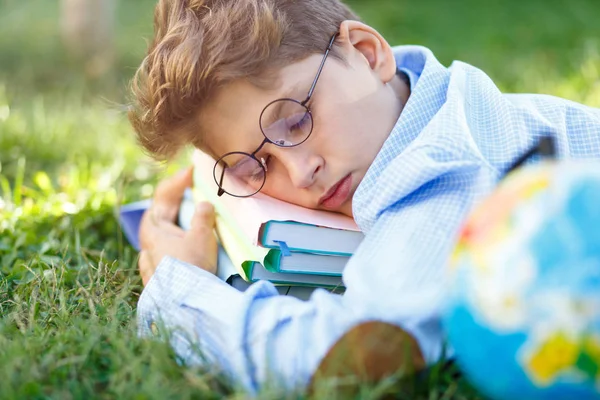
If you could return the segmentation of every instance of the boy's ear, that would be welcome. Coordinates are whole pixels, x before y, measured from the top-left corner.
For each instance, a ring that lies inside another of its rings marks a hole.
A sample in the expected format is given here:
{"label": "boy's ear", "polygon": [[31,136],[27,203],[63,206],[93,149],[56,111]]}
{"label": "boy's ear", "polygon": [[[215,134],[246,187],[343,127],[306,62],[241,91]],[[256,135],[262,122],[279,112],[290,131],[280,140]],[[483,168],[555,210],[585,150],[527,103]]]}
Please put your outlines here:
{"label": "boy's ear", "polygon": [[347,51],[358,51],[366,60],[373,71],[378,74],[383,82],[386,83],[392,80],[396,73],[396,62],[391,47],[383,37],[373,28],[358,21],[347,20],[340,23],[339,35],[336,41]]}

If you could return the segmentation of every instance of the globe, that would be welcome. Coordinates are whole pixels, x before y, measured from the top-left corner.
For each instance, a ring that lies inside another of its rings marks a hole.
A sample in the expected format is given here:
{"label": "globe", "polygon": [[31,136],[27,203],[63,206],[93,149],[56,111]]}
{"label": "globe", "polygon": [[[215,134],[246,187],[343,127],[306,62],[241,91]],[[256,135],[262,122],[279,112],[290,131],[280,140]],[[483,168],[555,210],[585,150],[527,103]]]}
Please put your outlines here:
{"label": "globe", "polygon": [[521,168],[508,175],[491,195],[477,206],[468,218],[462,230],[449,267],[450,282],[449,299],[442,319],[456,360],[468,379],[484,394],[494,399],[600,399],[600,164],[596,162],[559,162],[546,162]]}

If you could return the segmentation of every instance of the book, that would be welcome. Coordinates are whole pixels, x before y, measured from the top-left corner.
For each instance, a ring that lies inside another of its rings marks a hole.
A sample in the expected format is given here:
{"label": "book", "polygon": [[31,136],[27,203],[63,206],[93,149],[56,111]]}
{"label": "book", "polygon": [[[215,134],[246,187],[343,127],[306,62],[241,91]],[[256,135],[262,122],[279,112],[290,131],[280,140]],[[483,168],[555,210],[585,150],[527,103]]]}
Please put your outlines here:
{"label": "book", "polygon": [[121,206],[118,215],[118,219],[122,230],[126,238],[135,250],[140,251],[139,234],[139,230],[142,217],[145,212],[151,205],[151,200],[143,200]]}
{"label": "book", "polygon": [[[268,251],[264,257],[265,263],[277,267],[266,270],[273,273],[280,272],[299,274],[316,274],[336,276],[341,276],[344,268],[349,259],[349,256],[335,256],[292,251],[289,255],[285,255],[280,251]],[[180,210],[179,219],[179,225],[185,229],[189,229],[189,223],[194,211],[193,191],[187,190],[184,196]],[[252,275],[251,271],[255,272],[253,263],[246,263],[244,268],[248,271],[247,275]],[[251,281],[256,280],[252,276],[248,276],[247,280]],[[239,261],[243,266],[246,261]],[[283,281],[290,281],[287,278]]]}
{"label": "book", "polygon": [[282,241],[290,251],[303,252],[307,252],[315,254],[334,255],[344,256],[348,257],[352,255],[364,237],[362,232],[351,229],[337,229],[328,227],[309,224],[296,221],[286,221],[268,220],[261,223],[259,230],[259,244],[267,248],[273,248],[280,249]]}
{"label": "book", "polygon": [[[139,237],[139,229],[142,216],[151,204],[151,200],[144,200],[124,205],[119,209],[118,218],[121,228],[126,238],[132,246],[138,251],[140,250]],[[217,276],[224,281],[240,291],[244,291],[254,283],[243,279],[222,246],[220,244],[218,249],[217,270]],[[279,294],[291,296],[304,300],[308,299],[312,293],[318,286],[314,286],[304,285],[298,286],[287,284],[289,285],[276,285]],[[183,229],[189,229],[189,211],[184,213],[180,212],[180,217],[179,222]],[[182,204],[182,208],[193,209],[193,201],[190,196],[186,196]],[[263,268],[263,272],[258,272],[258,275],[268,279],[270,277],[268,272]],[[283,278],[279,278],[276,283],[288,282],[293,280]],[[334,293],[342,293],[345,289],[340,286]],[[259,267],[255,265],[253,271],[260,271]],[[255,278],[255,282],[261,278]]]}
{"label": "book", "polygon": [[[346,262],[329,258],[313,259],[316,264],[302,268],[293,260],[286,261],[286,257],[293,257],[295,252],[318,255],[339,256],[350,257],[364,237],[353,219],[341,214],[325,211],[309,209],[282,201],[259,193],[247,198],[237,198],[227,195],[217,196],[217,186],[212,175],[214,160],[209,156],[199,151],[195,151],[193,156],[194,172],[194,189],[193,196],[196,201],[205,200],[214,204],[217,215],[217,232],[234,264],[242,265],[244,272],[243,277],[249,280],[248,273],[256,262],[261,264],[270,272],[294,271],[296,273],[304,273],[330,275],[341,275],[340,266]],[[310,257],[303,257],[303,263],[312,262]],[[292,269],[280,268],[284,264],[293,265]]]}
{"label": "book", "polygon": [[[250,282],[243,279],[222,246],[219,243],[217,265],[217,276],[240,291],[244,291],[254,283],[262,279],[271,281],[276,287],[279,293],[283,295],[290,295],[304,300],[308,299],[314,290],[319,287],[327,288],[331,291],[338,294],[343,293],[345,289],[339,278],[327,279],[324,277],[315,276],[313,280],[309,275],[299,276],[296,274],[274,273],[268,271],[259,263],[253,264],[250,273],[251,278]],[[189,229],[189,214],[180,212],[179,223],[183,229]],[[182,204],[182,208],[193,208],[193,201],[190,196],[185,196]]]}
{"label": "book", "polygon": [[[313,286],[282,285],[276,285],[275,287],[280,295],[292,296],[302,300],[308,300],[314,291],[320,287]],[[238,274],[230,277],[227,283],[238,290],[243,292],[253,284],[243,280]],[[345,288],[339,287],[341,288],[327,289],[330,293],[337,294],[343,294]]]}
{"label": "book", "polygon": [[[341,276],[347,262],[351,258],[347,256],[339,256],[316,254],[301,252],[292,252],[285,256],[279,251],[280,260],[275,264],[278,265],[278,272],[282,272],[302,274],[316,274],[336,276]],[[272,256],[276,256],[274,253]]]}
{"label": "book", "polygon": [[[283,264],[283,268],[289,268],[290,272],[278,271],[274,272],[264,267],[264,264],[258,261],[251,261],[252,254],[245,254],[246,246],[235,241],[235,236],[227,225],[217,222],[220,244],[226,249],[229,260],[226,275],[231,276],[236,274],[246,281],[253,282],[260,280],[268,280],[276,284],[287,284],[317,286],[332,288],[344,287],[340,276],[348,257],[338,257],[300,253],[294,253],[289,256],[283,256],[281,252],[270,250],[265,257],[266,263],[273,264],[277,263],[281,269],[282,258],[286,260]],[[338,259],[335,274],[311,274],[306,272],[312,263],[303,261],[313,257],[318,260],[323,258]],[[179,225],[186,230],[190,228],[190,223],[195,207],[194,198],[190,191],[186,191],[179,211]],[[305,272],[295,272],[296,268]],[[279,259],[270,261],[271,257]],[[222,279],[227,280],[223,275]]]}

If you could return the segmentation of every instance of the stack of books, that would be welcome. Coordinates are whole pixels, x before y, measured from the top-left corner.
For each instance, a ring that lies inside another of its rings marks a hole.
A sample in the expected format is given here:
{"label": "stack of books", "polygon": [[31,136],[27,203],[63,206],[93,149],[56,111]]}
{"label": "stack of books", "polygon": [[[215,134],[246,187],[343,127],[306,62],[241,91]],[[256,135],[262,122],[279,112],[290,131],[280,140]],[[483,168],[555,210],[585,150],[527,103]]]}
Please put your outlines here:
{"label": "stack of books", "polygon": [[[227,195],[217,196],[217,188],[212,175],[214,159],[196,150],[193,157],[194,169],[194,188],[185,195],[180,209],[179,224],[184,229],[188,229],[197,201],[209,201],[214,205],[216,213],[216,229],[219,240],[218,276],[238,290],[246,290],[251,284],[260,280],[268,280],[275,284],[280,293],[301,298],[308,298],[313,290],[320,287],[339,293],[344,291],[341,275],[347,262],[363,239],[363,235],[352,218],[336,213],[309,209],[278,200],[260,193],[248,198],[238,198]],[[140,202],[136,212],[135,204],[122,207],[120,217],[124,232],[132,244],[136,244],[138,228],[130,222],[137,218],[138,224],[142,214],[138,209],[149,206]]]}

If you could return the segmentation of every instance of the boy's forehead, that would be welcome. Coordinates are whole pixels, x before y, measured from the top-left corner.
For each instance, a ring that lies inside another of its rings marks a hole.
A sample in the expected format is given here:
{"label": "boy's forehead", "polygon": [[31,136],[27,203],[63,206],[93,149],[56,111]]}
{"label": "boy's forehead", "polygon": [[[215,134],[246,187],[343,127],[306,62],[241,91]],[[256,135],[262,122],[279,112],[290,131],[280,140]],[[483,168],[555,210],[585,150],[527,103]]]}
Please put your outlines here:
{"label": "boy's forehead", "polygon": [[276,70],[272,70],[268,72],[267,76],[260,79],[261,84],[252,83],[250,79],[239,79],[228,83],[222,87],[215,93],[214,99],[208,104],[217,106],[219,110],[211,110],[211,112],[216,111],[218,115],[225,116],[235,115],[237,112],[232,109],[245,105],[244,101],[255,102],[263,101],[262,108],[270,102],[279,98],[288,97],[293,95],[296,89],[302,88],[308,90],[317,71],[322,55],[314,54],[304,59],[294,62]]}
{"label": "boy's forehead", "polygon": [[248,151],[248,146],[260,139],[261,135],[259,124],[259,114],[272,96],[272,90],[262,89],[244,80],[239,80],[228,84],[217,91],[208,104],[202,111],[201,119],[205,137],[203,141],[208,148],[209,152],[218,157],[228,152],[235,151]]}
{"label": "boy's forehead", "polygon": [[208,118],[239,120],[240,116],[240,111],[246,110],[259,103],[268,95],[268,91],[258,87],[245,80],[239,80],[229,83],[218,90],[210,101],[206,110]]}

